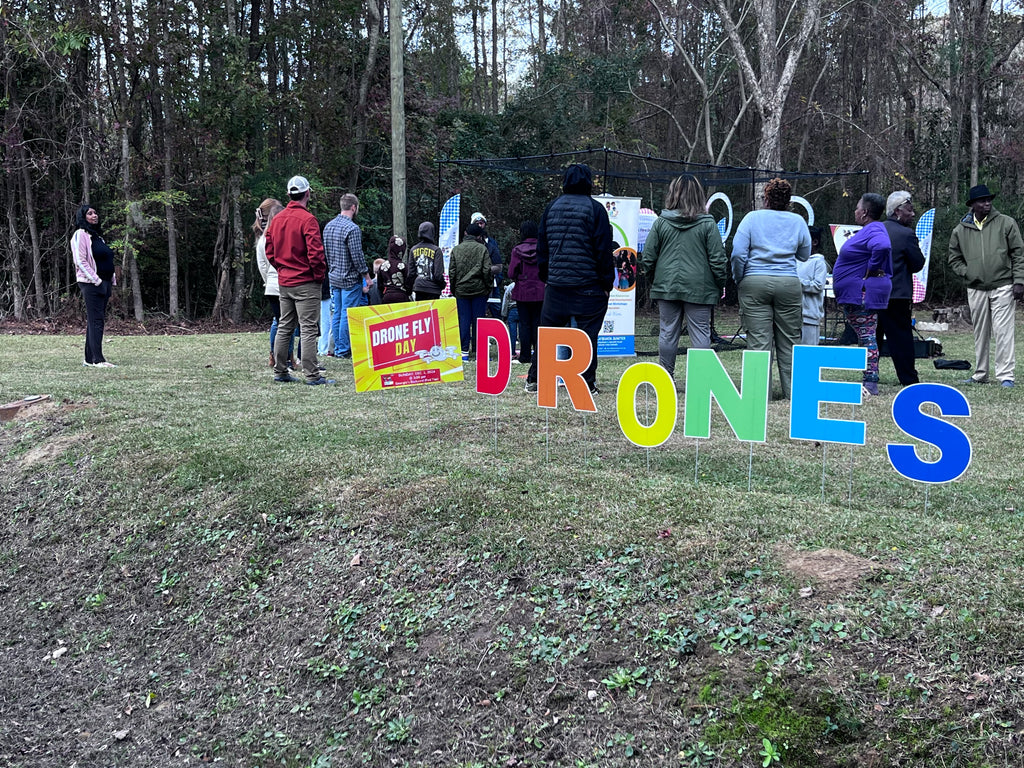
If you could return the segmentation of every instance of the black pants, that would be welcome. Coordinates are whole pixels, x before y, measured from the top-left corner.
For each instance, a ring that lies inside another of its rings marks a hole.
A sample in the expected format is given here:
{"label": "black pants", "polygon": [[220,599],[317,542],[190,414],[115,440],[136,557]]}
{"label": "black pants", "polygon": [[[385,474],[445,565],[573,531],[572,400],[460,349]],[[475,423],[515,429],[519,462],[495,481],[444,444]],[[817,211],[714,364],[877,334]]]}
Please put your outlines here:
{"label": "black pants", "polygon": [[543,305],[543,301],[518,301],[517,306],[519,314],[519,328],[520,348],[519,359],[522,364],[531,364],[536,353],[537,339],[537,334]]}
{"label": "black pants", "polygon": [[112,284],[110,280],[103,280],[100,286],[89,283],[78,282],[86,305],[87,325],[85,341],[84,362],[91,364],[105,362],[102,350],[102,344],[105,320],[105,313],[112,291]]}
{"label": "black pants", "polygon": [[877,340],[880,346],[883,338],[887,341],[888,353],[892,360],[900,384],[907,385],[918,383],[919,379],[915,366],[915,349],[911,319],[911,299],[891,299],[887,308],[878,312]]}
{"label": "black pants", "polygon": [[[581,290],[570,288],[561,288],[549,285],[546,289],[538,327],[567,327],[574,319],[577,326],[587,334],[592,343],[592,360],[583,375],[589,387],[594,388],[596,380],[598,337],[608,305],[608,296],[605,292],[594,289]],[[528,382],[537,382],[537,357],[534,353],[527,377]]]}

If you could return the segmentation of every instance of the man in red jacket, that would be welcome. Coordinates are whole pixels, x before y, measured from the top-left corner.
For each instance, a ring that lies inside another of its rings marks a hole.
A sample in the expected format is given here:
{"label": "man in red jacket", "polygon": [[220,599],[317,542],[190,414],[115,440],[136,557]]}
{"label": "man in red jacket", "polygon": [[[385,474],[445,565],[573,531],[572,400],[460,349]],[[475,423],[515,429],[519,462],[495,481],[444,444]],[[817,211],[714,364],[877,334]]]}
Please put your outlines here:
{"label": "man in red jacket", "polygon": [[334,382],[323,377],[317,359],[317,339],[319,335],[321,288],[326,272],[326,260],[318,221],[307,209],[310,193],[310,184],[303,176],[296,176],[289,180],[287,189],[290,201],[284,210],[273,217],[266,233],[266,256],[278,273],[281,312],[275,350],[275,381],[281,383],[298,381],[288,374],[288,344],[297,320],[300,330],[302,367],[306,385],[330,384]]}

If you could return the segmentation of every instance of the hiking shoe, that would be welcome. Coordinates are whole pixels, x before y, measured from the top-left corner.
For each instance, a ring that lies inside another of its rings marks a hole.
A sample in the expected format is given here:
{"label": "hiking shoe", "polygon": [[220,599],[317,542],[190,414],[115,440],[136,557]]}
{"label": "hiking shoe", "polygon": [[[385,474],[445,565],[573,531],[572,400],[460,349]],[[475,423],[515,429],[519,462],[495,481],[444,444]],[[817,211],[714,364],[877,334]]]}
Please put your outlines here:
{"label": "hiking shoe", "polygon": [[1012,388],[1016,385],[1015,384],[1013,380],[1003,380],[1001,383],[1001,387],[1008,388]]}
{"label": "hiking shoe", "polygon": [[284,374],[276,375],[273,380],[278,383],[293,383],[298,381],[298,379],[286,373]]}
{"label": "hiking shoe", "polygon": [[537,382],[531,382],[527,381],[525,387],[525,391],[529,393],[535,393],[538,391],[538,387]]}
{"label": "hiking shoe", "polygon": [[306,385],[314,386],[319,385],[333,385],[337,382],[332,379],[328,379],[322,376],[318,378],[304,381]]}

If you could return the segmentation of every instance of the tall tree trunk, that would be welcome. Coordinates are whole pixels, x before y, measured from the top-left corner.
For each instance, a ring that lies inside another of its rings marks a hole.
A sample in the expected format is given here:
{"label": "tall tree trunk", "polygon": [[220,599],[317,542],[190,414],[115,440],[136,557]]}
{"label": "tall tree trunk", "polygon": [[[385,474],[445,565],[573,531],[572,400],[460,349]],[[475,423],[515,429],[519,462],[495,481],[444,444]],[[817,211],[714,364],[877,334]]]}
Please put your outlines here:
{"label": "tall tree trunk", "polygon": [[226,188],[221,191],[220,214],[217,230],[217,237],[214,248],[214,265],[217,277],[217,287],[215,299],[211,314],[212,318],[219,322],[223,322],[226,316],[227,308],[231,302],[230,259],[230,248],[228,244],[228,237],[230,206],[229,190]]}
{"label": "tall tree trunk", "polygon": [[499,104],[499,91],[500,85],[498,75],[498,45],[497,0],[491,0],[491,102],[492,114],[498,114]]}
{"label": "tall tree trunk", "polygon": [[131,189],[129,130],[128,124],[123,124],[121,139],[122,183],[122,192],[125,203],[124,261],[128,267],[135,320],[141,323],[144,319],[144,310],[141,289],[141,280],[132,242],[132,227],[133,223]]}
{"label": "tall tree trunk", "polygon": [[404,100],[404,38],[402,22],[402,0],[390,0],[389,20],[391,83],[392,184],[393,210],[393,233],[406,239],[406,144]]}
{"label": "tall tree trunk", "polygon": [[538,54],[537,65],[538,75],[542,75],[544,66],[544,57],[546,53],[547,42],[545,28],[544,0],[537,0],[538,28]]}
{"label": "tall tree trunk", "polygon": [[355,112],[354,156],[349,175],[348,189],[354,191],[358,188],[359,175],[367,144],[367,109],[370,89],[376,68],[381,22],[380,0],[367,0],[367,53],[363,71],[360,77],[358,96]]}
{"label": "tall tree trunk", "polygon": [[240,203],[241,197],[241,177],[237,174],[232,176],[230,181],[232,204],[232,232],[231,265],[234,271],[233,290],[233,296],[230,315],[232,322],[239,325],[243,319],[245,294],[244,288],[245,282],[245,267],[244,244]]}
{"label": "tall tree trunk", "polygon": [[8,263],[12,292],[14,318],[19,321],[24,320],[25,299],[22,278],[22,268],[21,257],[24,245],[18,233],[17,222],[13,202],[16,198],[16,185],[13,177],[8,175],[7,191],[8,203],[6,208],[9,232],[8,237],[8,244],[9,256]]}
{"label": "tall tree trunk", "polygon": [[170,108],[166,116],[167,127],[165,134],[164,172],[164,190],[166,195],[165,206],[168,244],[169,316],[175,319],[179,313],[179,285],[177,245],[177,232],[175,214],[175,209],[172,198],[173,187],[172,138],[172,127],[170,117]]}
{"label": "tall tree trunk", "polygon": [[35,312],[44,316],[47,312],[42,271],[42,257],[35,211],[35,198],[27,155],[23,147],[19,146],[18,154],[21,164],[23,187],[22,193],[25,201],[25,212],[29,229],[32,258],[32,266],[35,300]]}

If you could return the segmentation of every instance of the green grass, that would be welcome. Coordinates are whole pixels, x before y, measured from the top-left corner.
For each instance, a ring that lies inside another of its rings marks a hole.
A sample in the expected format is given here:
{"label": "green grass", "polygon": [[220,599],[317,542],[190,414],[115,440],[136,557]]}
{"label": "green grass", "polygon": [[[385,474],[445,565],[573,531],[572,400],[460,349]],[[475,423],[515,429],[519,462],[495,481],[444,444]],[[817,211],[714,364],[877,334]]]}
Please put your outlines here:
{"label": "green grass", "polygon": [[[766,444],[736,442],[720,415],[699,448],[680,429],[665,445],[647,452],[626,442],[614,416],[614,384],[630,361],[601,360],[597,415],[538,409],[517,378],[499,399],[477,395],[471,383],[368,394],[355,393],[349,363],[328,360],[337,388],[273,385],[262,333],[108,338],[104,349],[119,369],[83,369],[80,337],[7,335],[0,351],[0,402],[44,392],[57,403],[0,428],[0,497],[7,512],[0,536],[4,694],[0,699],[0,764],[158,766],[219,760],[229,765],[763,765],[1011,766],[1019,764],[1023,605],[1020,489],[1021,391],[967,386],[974,460],[963,479],[928,489],[899,477],[885,459],[885,442],[903,438],[889,416],[896,381],[889,360],[882,359],[882,395],[855,410],[867,423],[867,445],[853,449],[789,441],[787,404],[771,403]],[[789,569],[790,556],[826,548],[846,551],[872,567],[858,578],[822,581]],[[947,356],[973,359],[969,333],[941,335]],[[964,374],[917,361],[924,380],[955,384]],[[721,353],[731,374],[739,371],[739,352]],[[641,351],[657,343],[638,322]]]}

